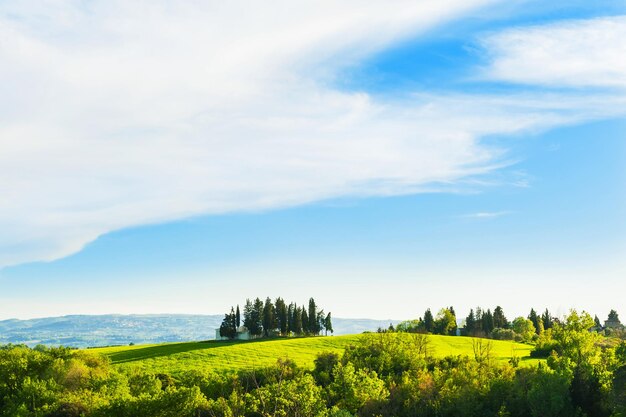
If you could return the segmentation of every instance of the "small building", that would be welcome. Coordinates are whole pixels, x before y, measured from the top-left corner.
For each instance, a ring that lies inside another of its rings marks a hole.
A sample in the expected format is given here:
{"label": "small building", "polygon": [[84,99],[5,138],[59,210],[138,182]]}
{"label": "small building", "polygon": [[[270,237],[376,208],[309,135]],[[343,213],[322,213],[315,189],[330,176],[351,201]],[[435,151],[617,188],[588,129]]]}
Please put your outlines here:
{"label": "small building", "polygon": [[[234,339],[231,339],[234,340],[249,340],[253,338],[250,334],[249,330],[244,326],[239,326],[241,327],[237,328],[236,335]],[[222,337],[220,334],[220,329],[216,327],[215,332],[215,340],[221,341],[225,340],[232,340],[230,339],[226,337]]]}
{"label": "small building", "polygon": [[618,330],[623,330],[624,328],[619,319],[609,319],[605,321],[604,326],[605,329]]}

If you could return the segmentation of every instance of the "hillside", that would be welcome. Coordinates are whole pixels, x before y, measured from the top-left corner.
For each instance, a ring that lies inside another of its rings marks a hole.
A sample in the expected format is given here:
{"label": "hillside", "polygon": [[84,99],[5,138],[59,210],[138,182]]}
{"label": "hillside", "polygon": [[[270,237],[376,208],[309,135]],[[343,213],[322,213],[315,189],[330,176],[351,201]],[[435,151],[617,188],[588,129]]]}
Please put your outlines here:
{"label": "hillside", "polygon": [[[156,314],[152,315],[73,315],[24,320],[13,319],[0,321],[0,344],[25,344],[32,347],[38,344],[71,346],[81,348],[99,346],[164,343],[194,340],[213,340],[215,335],[215,329],[219,327],[224,315],[197,315]],[[387,327],[391,322],[395,324],[398,320],[386,320],[333,318],[334,335],[342,335],[360,333],[364,331],[374,331],[379,327]]]}
{"label": "hillside", "polygon": [[[344,336],[276,339],[245,342],[218,342],[214,341],[102,348],[89,350],[106,354],[115,366],[136,368],[150,372],[163,372],[175,375],[193,369],[205,371],[209,370],[217,372],[257,368],[274,364],[278,358],[288,357],[302,367],[312,367],[314,359],[319,352],[328,351],[341,353],[348,345],[353,344],[366,335],[348,335]],[[452,355],[466,355],[473,356],[473,338],[465,337],[429,335],[429,354],[436,357],[442,357]],[[513,356],[519,357],[525,362],[529,361],[531,346],[514,342],[494,340],[492,353],[497,360],[507,361]],[[411,334],[397,334],[396,337],[411,337]]]}

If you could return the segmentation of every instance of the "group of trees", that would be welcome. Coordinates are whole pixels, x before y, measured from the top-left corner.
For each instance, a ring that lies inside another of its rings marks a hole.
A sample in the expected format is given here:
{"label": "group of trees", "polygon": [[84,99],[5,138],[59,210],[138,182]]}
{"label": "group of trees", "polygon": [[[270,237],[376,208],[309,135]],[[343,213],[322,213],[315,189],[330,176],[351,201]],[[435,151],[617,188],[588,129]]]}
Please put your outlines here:
{"label": "group of trees", "polygon": [[[502,307],[498,306],[492,311],[489,307],[486,311],[480,307],[472,308],[461,324],[460,335],[522,341],[528,342],[534,340],[545,331],[552,328],[559,320],[546,309],[539,315],[532,307],[527,317],[518,317],[511,321],[506,318]],[[448,307],[440,310],[435,318],[430,309],[426,310],[423,316],[415,320],[410,320],[402,322],[388,330],[413,333],[426,333],[446,335],[457,335],[457,317],[453,307]],[[619,319],[616,310],[611,310],[607,320],[619,326]],[[601,331],[602,327],[599,318],[595,316],[594,322],[590,328]]]}
{"label": "group of trees", "polygon": [[424,316],[414,320],[403,321],[396,326],[389,329],[401,332],[416,333],[426,333],[446,335],[456,335],[457,329],[457,320],[455,311],[453,307],[442,308],[434,317],[429,307],[425,312]]}
{"label": "group of trees", "polygon": [[[275,366],[235,373],[218,374],[204,368],[182,371],[175,375],[148,372],[139,367],[113,367],[104,357],[88,351],[73,351],[63,348],[28,348],[24,346],[0,346],[0,417],[224,417],[228,416],[405,417],[626,417],[626,342],[599,343],[601,335],[587,331],[594,321],[589,314],[573,312],[563,320],[553,322],[553,327],[542,334],[543,339],[549,335],[554,347],[549,358],[538,365],[519,366],[519,361],[501,362],[492,357],[489,349],[482,349],[473,356],[433,357],[426,335],[395,333],[364,335],[343,353],[329,352],[318,354],[312,370],[301,368],[288,359],[279,359]],[[477,343],[492,343],[484,339],[477,339]]]}
{"label": "group of trees", "polygon": [[535,310],[531,309],[527,317],[518,317],[509,323],[501,306],[497,306],[492,313],[491,309],[484,310],[479,307],[475,309],[471,309],[465,320],[465,325],[463,329],[463,334],[476,337],[487,337],[497,339],[506,339],[524,341],[530,341],[537,334],[541,334],[544,330],[552,327],[554,319],[547,308],[541,315],[537,314]]}
{"label": "group of trees", "polygon": [[273,302],[268,296],[264,302],[258,297],[253,301],[247,298],[243,311],[243,322],[238,304],[236,309],[232,306],[230,312],[226,314],[220,328],[220,335],[231,339],[236,337],[237,331],[242,324],[249,332],[251,336],[255,337],[277,335],[285,336],[294,335],[298,336],[305,335],[318,335],[323,331],[327,334],[333,331],[331,313],[325,314],[323,310],[319,309],[314,299],[309,299],[308,306],[299,306],[293,302],[287,304],[280,296]]}

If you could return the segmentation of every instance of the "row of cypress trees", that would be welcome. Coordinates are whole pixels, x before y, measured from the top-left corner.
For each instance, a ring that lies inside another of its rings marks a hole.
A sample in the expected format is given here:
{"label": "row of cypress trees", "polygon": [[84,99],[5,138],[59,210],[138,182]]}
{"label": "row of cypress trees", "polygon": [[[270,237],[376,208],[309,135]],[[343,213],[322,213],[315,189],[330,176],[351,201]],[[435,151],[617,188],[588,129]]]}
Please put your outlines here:
{"label": "row of cypress trees", "polygon": [[236,337],[238,328],[243,324],[253,337],[276,335],[286,336],[293,335],[299,336],[306,335],[318,335],[323,331],[327,334],[333,331],[331,313],[325,314],[323,310],[319,309],[313,298],[309,298],[308,309],[305,305],[299,306],[293,302],[287,304],[280,296],[273,302],[268,296],[264,302],[258,297],[252,301],[247,298],[243,311],[243,319],[238,305],[227,313],[220,327],[220,336],[232,339]]}

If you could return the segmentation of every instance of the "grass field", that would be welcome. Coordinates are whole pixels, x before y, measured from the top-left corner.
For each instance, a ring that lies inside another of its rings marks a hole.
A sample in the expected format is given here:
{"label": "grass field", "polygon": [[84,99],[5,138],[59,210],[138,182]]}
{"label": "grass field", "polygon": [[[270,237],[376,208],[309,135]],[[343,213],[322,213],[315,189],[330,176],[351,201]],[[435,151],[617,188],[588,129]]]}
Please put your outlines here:
{"label": "grass field", "polygon": [[[290,358],[300,366],[309,368],[313,366],[313,361],[319,352],[328,351],[340,353],[349,345],[355,343],[366,335],[349,335],[345,336],[298,338],[286,338],[240,342],[212,341],[114,347],[91,349],[89,350],[107,355],[115,366],[126,368],[137,368],[151,372],[163,372],[175,375],[191,369],[220,372],[259,368],[274,364],[278,358]],[[429,335],[429,354],[436,357],[452,355],[466,355],[473,356],[472,338],[462,337]],[[529,358],[531,346],[514,342],[494,340],[492,353],[498,360],[507,361],[513,356],[517,356],[525,363],[529,364],[537,362]],[[403,338],[410,335],[398,335]]]}

